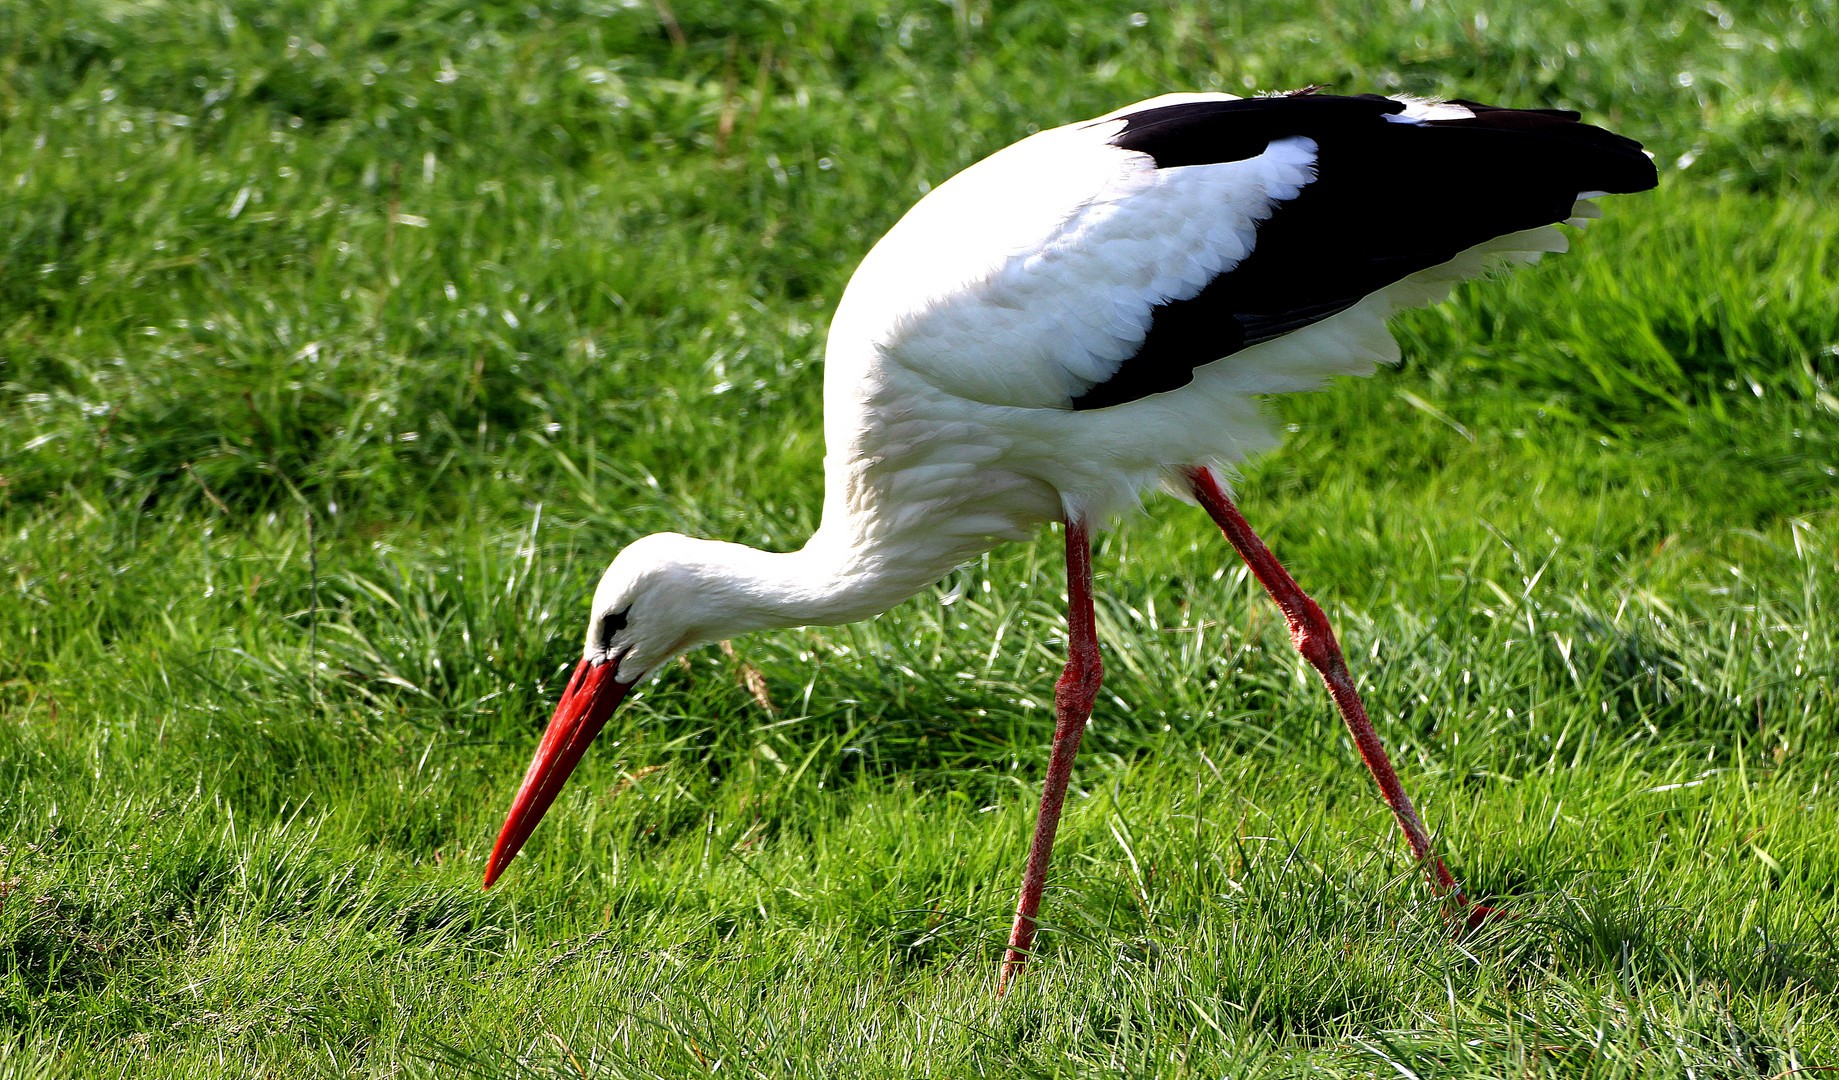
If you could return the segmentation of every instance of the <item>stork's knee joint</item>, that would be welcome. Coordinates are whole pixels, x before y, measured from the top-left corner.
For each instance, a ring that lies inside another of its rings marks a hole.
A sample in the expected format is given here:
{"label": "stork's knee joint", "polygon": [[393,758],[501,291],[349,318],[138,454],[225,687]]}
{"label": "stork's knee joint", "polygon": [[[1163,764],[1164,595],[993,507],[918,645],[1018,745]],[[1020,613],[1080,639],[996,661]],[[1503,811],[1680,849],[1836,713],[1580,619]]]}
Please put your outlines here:
{"label": "stork's knee joint", "polygon": [[1313,632],[1308,627],[1300,627],[1292,635],[1294,646],[1302,656],[1313,665],[1320,668],[1332,662],[1339,651],[1331,635]]}
{"label": "stork's knee joint", "polygon": [[1086,698],[1094,698],[1102,685],[1102,663],[1095,657],[1081,657],[1075,656],[1066,666],[1058,685],[1067,692],[1074,693]]}

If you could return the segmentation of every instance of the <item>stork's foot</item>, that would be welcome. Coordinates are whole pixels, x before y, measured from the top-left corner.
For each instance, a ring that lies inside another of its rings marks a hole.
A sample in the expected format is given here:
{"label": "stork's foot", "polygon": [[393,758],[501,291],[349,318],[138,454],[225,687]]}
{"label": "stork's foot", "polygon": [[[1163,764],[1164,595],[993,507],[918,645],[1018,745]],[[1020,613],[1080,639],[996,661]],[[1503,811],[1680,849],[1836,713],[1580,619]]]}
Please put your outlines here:
{"label": "stork's foot", "polygon": [[1474,902],[1465,901],[1462,907],[1452,914],[1461,920],[1461,935],[1471,934],[1488,925],[1511,921],[1520,918],[1518,914],[1505,909]]}
{"label": "stork's foot", "polygon": [[1467,929],[1471,931],[1476,930],[1490,922],[1512,918],[1509,914],[1501,909],[1479,904],[1473,904],[1469,907],[1466,917]]}

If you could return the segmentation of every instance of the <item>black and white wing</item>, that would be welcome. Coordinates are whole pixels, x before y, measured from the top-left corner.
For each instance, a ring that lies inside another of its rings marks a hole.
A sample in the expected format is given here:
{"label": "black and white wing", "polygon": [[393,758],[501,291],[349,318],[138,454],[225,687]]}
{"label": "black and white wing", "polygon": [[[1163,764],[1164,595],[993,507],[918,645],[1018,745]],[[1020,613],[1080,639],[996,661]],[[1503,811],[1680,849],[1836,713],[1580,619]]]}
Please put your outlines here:
{"label": "black and white wing", "polygon": [[[1579,200],[1654,187],[1656,171],[1637,143],[1580,121],[1575,113],[1305,92],[1283,96],[1172,95],[1030,137],[972,166],[928,195],[875,247],[853,280],[833,327],[873,342],[878,351],[947,393],[990,404],[1069,409],[1100,409],[1183,387],[1200,367],[1321,322],[1402,281],[1455,279],[1488,268],[1483,254],[1503,236],[1523,241],[1516,250],[1562,250],[1562,237],[1542,227],[1592,214]],[[1287,386],[1280,371],[1267,390],[1309,385],[1338,369],[1331,357]],[[1434,298],[1435,290],[1394,289],[1404,303]]]}

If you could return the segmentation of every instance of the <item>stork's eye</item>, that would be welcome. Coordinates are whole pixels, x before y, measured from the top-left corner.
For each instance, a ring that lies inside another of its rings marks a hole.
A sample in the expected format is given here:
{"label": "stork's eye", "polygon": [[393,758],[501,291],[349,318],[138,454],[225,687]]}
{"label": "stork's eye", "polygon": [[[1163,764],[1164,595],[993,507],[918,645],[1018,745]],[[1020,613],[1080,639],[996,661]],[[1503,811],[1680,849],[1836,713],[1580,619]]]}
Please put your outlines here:
{"label": "stork's eye", "polygon": [[595,638],[597,647],[603,651],[611,649],[614,636],[626,627],[628,609],[615,612],[610,612],[601,618],[596,628]]}

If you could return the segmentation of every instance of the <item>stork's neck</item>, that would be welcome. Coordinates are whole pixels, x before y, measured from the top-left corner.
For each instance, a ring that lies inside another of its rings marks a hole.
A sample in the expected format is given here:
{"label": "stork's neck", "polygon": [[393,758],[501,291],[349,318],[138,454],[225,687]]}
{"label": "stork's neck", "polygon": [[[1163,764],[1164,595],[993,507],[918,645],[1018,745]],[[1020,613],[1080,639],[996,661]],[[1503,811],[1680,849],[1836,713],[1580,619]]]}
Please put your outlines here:
{"label": "stork's neck", "polygon": [[867,618],[889,609],[947,574],[963,557],[955,552],[903,553],[920,557],[899,558],[821,528],[801,550],[784,553],[767,552],[742,545],[712,542],[698,555],[711,578],[716,579],[730,623],[728,634],[809,625],[835,625]]}

